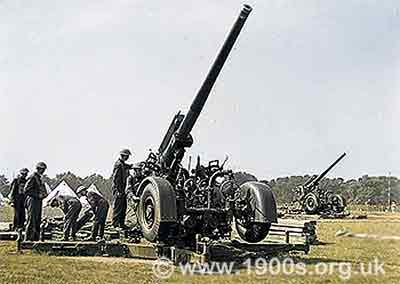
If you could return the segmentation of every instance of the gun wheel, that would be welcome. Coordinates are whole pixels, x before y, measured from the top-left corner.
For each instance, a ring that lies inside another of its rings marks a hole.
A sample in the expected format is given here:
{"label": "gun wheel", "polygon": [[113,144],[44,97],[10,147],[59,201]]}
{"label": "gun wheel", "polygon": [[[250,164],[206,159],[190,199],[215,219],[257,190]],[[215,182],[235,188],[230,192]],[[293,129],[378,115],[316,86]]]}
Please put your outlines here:
{"label": "gun wheel", "polygon": [[342,213],[344,210],[346,206],[346,204],[345,200],[341,195],[337,194],[332,194],[329,201],[332,205],[332,210],[336,213]]}
{"label": "gun wheel", "polygon": [[148,241],[153,242],[159,241],[166,242],[171,239],[171,237],[174,233],[176,225],[175,219],[176,211],[174,204],[176,198],[171,193],[172,187],[165,181],[153,179],[153,182],[148,182],[143,186],[143,190],[139,202],[137,210],[137,216],[143,235]]}
{"label": "gun wheel", "polygon": [[313,214],[317,213],[318,209],[320,205],[318,199],[316,195],[312,193],[310,193],[305,197],[304,202],[304,208],[307,214]]}
{"label": "gun wheel", "polygon": [[153,226],[155,219],[155,214],[154,201],[152,197],[150,196],[148,196],[146,200],[144,202],[144,222],[147,227],[150,228]]}
{"label": "gun wheel", "polygon": [[271,223],[251,223],[247,225],[244,225],[239,222],[236,222],[236,229],[238,233],[241,238],[242,239],[250,243],[256,243],[261,241],[266,238],[269,232],[270,226],[271,228]]}

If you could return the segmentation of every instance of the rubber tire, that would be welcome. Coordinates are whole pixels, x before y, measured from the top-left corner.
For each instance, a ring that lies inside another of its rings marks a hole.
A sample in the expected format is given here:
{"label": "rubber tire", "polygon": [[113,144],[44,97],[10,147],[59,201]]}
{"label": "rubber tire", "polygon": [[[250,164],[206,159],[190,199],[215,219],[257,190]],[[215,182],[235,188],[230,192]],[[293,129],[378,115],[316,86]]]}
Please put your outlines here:
{"label": "rubber tire", "polygon": [[236,229],[241,239],[242,239],[250,243],[257,243],[265,239],[269,232],[270,226],[271,228],[271,223],[254,223],[250,224],[248,228],[241,226],[237,221],[236,223]]}
{"label": "rubber tire", "polygon": [[304,209],[307,214],[315,214],[317,213],[320,206],[320,203],[317,197],[314,193],[308,193],[304,199]]}
{"label": "rubber tire", "polygon": [[340,200],[341,205],[342,205],[341,207],[333,206],[331,207],[333,208],[335,213],[342,213],[344,210],[346,206],[346,202],[344,198],[341,195],[337,194],[332,194],[329,201],[332,203],[334,202],[330,201],[335,197],[339,200]]}
{"label": "rubber tire", "polygon": [[[152,183],[148,183],[145,187],[141,195],[138,207],[137,214],[138,221],[140,225],[143,235],[148,241],[153,242],[160,241],[164,241],[168,240],[171,230],[170,230],[172,223],[161,222],[160,201],[160,194],[158,193],[158,189]],[[154,220],[151,226],[148,225],[145,219],[144,208],[146,199],[150,199],[153,201],[154,211]]]}

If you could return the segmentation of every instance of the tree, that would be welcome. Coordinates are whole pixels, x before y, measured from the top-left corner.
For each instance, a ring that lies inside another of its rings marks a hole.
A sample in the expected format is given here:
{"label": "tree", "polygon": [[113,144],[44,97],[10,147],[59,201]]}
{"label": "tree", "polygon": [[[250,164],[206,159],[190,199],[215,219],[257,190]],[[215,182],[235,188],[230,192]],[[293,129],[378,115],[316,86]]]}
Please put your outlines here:
{"label": "tree", "polygon": [[3,175],[0,175],[0,193],[4,196],[8,196],[10,190],[9,186],[10,187],[8,179]]}

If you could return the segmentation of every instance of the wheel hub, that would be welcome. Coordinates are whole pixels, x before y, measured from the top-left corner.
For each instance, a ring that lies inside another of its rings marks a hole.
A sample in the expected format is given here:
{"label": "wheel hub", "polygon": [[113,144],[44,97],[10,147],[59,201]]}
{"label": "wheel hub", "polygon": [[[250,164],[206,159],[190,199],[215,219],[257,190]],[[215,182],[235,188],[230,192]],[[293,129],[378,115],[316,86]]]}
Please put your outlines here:
{"label": "wheel hub", "polygon": [[144,203],[144,217],[145,225],[149,228],[151,228],[154,223],[155,211],[153,200],[151,198],[147,198]]}

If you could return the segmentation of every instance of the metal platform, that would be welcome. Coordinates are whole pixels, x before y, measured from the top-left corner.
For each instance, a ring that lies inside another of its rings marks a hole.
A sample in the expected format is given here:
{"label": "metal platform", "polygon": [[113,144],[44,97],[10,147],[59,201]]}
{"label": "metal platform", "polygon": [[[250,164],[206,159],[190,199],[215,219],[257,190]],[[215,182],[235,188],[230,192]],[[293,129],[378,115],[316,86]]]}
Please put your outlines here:
{"label": "metal platform", "polygon": [[106,242],[89,242],[81,241],[83,242],[65,241],[39,241],[37,242],[23,241],[19,243],[17,242],[17,249],[22,250],[31,250],[37,253],[44,253],[50,255],[77,256],[107,256],[122,257],[126,257],[128,252],[126,245],[118,243]]}
{"label": "metal platform", "polygon": [[307,222],[301,225],[291,224],[275,224],[271,226],[269,237],[261,243],[251,244],[237,239],[216,241],[198,238],[195,247],[188,248],[173,246],[157,243],[148,243],[144,240],[138,243],[131,243],[119,240],[94,242],[82,241],[62,241],[52,240],[48,241],[28,242],[22,241],[22,231],[17,240],[17,250],[32,250],[33,252],[51,255],[76,256],[102,256],[135,258],[155,260],[162,257],[167,258],[176,263],[202,263],[212,261],[235,261],[239,262],[249,259],[255,259],[261,257],[266,258],[295,251],[298,252],[308,253],[312,244],[317,241],[316,232],[316,222]]}
{"label": "metal platform", "polygon": [[74,256],[97,256],[122,257],[155,260],[162,257],[167,258],[176,263],[191,263],[198,262],[202,263],[212,261],[243,261],[247,259],[255,259],[261,257],[266,258],[293,251],[308,253],[309,249],[309,245],[303,244],[269,243],[255,244],[250,244],[238,241],[222,242],[216,242],[207,245],[205,251],[198,251],[172,246],[167,246],[155,244],[135,244],[107,242],[81,242],[39,241],[37,242],[21,242],[18,250],[31,250],[36,253],[51,255]]}

